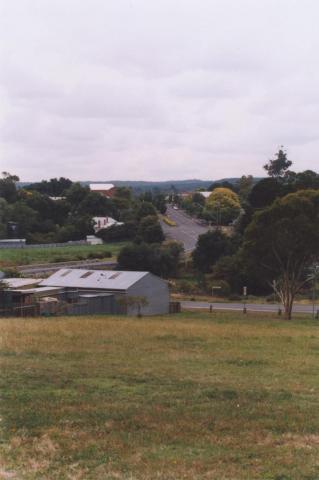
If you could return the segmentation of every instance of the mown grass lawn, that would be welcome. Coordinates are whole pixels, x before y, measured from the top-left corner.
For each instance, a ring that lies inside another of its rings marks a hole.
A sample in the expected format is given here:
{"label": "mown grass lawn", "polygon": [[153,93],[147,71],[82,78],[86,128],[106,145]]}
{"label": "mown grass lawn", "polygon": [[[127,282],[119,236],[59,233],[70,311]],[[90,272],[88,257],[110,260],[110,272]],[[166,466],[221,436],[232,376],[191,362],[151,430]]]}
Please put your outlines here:
{"label": "mown grass lawn", "polygon": [[120,250],[125,244],[125,242],[121,242],[90,246],[88,245],[40,248],[40,247],[16,249],[17,248],[0,249],[0,266],[7,267],[40,263],[47,263],[90,259],[97,258],[103,259],[105,254],[105,258],[110,259],[107,257],[108,251],[113,258],[118,254]]}
{"label": "mown grass lawn", "polygon": [[319,478],[319,325],[302,316],[290,323],[263,315],[245,317],[241,314],[215,312],[210,315],[206,313],[186,313],[174,316],[152,318],[78,317],[43,319],[0,319],[1,347],[1,408],[0,479],[129,479],[144,480],[149,479],[314,480]]}

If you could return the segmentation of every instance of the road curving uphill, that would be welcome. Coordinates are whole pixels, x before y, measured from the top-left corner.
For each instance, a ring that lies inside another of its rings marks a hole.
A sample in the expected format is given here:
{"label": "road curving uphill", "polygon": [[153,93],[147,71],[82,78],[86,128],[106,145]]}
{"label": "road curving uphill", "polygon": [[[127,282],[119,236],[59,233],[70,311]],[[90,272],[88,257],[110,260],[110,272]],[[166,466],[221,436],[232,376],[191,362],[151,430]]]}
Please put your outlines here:
{"label": "road curving uphill", "polygon": [[175,209],[170,205],[167,208],[166,217],[175,225],[168,225],[167,222],[162,221],[161,224],[166,238],[178,241],[184,244],[184,248],[186,253],[194,250],[199,236],[205,233],[209,230],[209,227],[200,223],[198,220],[193,218],[186,214],[183,210]]}

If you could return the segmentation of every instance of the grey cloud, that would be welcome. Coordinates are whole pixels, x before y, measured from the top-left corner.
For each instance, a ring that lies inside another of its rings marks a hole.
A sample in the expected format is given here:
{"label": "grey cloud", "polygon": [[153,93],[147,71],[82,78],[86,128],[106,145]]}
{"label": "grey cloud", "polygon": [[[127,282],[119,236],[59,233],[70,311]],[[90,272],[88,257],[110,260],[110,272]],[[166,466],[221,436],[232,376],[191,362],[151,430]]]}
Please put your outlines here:
{"label": "grey cloud", "polygon": [[61,175],[85,179],[129,178],[158,179],[189,177],[215,178],[246,173],[262,175],[262,166],[280,144],[285,144],[297,168],[313,168],[319,152],[318,121],[318,91],[319,69],[315,61],[319,45],[319,35],[316,25],[319,7],[315,0],[305,0],[302,5],[297,0],[202,0],[199,5],[195,0],[164,0],[157,2],[142,0],[92,0],[88,2],[52,0],[11,0],[1,5],[0,27],[2,34],[0,50],[0,159],[2,169],[17,173],[25,180]]}

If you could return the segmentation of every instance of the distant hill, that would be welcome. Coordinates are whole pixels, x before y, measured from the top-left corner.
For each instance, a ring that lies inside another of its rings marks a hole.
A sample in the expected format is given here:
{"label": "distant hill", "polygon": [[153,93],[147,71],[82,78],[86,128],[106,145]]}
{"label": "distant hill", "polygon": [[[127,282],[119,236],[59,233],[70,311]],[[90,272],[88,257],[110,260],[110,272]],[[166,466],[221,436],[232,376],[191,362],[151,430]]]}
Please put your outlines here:
{"label": "distant hill", "polygon": [[[170,192],[175,191],[180,193],[183,192],[191,192],[198,189],[208,189],[213,183],[217,183],[226,181],[233,184],[237,183],[241,177],[232,177],[230,178],[226,178],[215,180],[203,180],[197,179],[181,180],[153,181],[123,181],[111,180],[95,182],[91,182],[87,181],[85,182],[81,182],[82,184],[97,183],[111,183],[116,186],[120,187],[124,186],[129,187],[136,193],[140,193],[145,191],[154,190],[158,190],[164,192]],[[254,178],[254,182],[257,183],[262,177],[258,178]]]}
{"label": "distant hill", "polygon": [[[111,183],[119,187],[130,187],[136,193],[140,193],[151,190],[155,191],[157,190],[163,192],[189,192],[198,189],[207,189],[213,183],[227,181],[231,183],[236,183],[239,179],[239,177],[232,177],[230,178],[226,178],[215,180],[202,180],[198,179],[178,180],[156,181],[130,181],[121,180],[81,181],[81,185],[87,185],[90,183]],[[34,182],[19,182],[18,187],[22,188]],[[259,181],[262,178],[254,178],[255,182]]]}
{"label": "distant hill", "polygon": [[206,181],[195,179],[191,179],[189,180],[179,180],[157,181],[123,181],[113,180],[102,182],[81,182],[82,184],[97,183],[111,183],[119,187],[123,187],[123,186],[132,188],[133,191],[137,193],[152,190],[158,190],[164,192],[170,192],[175,190],[177,192],[192,191],[199,188],[208,188],[212,183],[211,179]]}

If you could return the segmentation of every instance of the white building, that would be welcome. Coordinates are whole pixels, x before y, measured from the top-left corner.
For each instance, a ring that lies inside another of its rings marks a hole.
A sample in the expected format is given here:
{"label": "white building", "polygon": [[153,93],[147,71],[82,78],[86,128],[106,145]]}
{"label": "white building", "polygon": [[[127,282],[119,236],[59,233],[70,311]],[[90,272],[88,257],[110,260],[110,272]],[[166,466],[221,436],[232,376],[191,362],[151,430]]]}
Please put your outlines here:
{"label": "white building", "polygon": [[120,226],[118,225],[123,225],[123,222],[119,222],[114,219],[115,218],[109,217],[93,217],[94,225],[94,229],[95,233],[103,229],[109,228],[111,226],[115,225]]}
{"label": "white building", "polygon": [[206,199],[210,198],[209,197],[212,193],[212,191],[199,191],[194,193],[198,193],[200,194]]}

